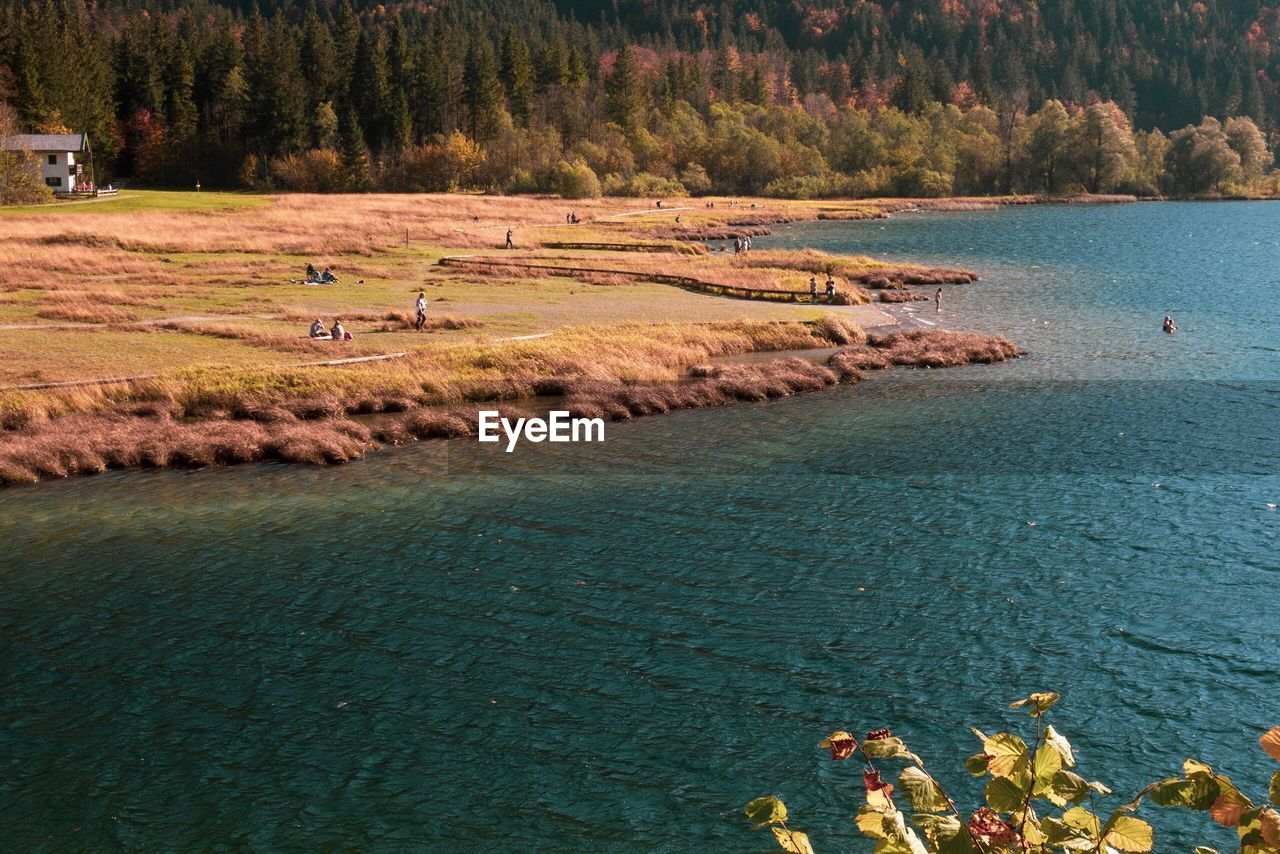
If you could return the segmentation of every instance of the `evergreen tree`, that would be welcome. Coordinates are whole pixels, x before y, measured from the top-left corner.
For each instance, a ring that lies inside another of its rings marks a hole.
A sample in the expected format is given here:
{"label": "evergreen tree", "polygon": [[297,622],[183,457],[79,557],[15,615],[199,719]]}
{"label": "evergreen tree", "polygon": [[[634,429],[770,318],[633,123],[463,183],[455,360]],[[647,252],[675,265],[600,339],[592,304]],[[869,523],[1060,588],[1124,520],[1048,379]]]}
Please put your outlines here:
{"label": "evergreen tree", "polygon": [[358,120],[352,111],[346,111],[340,126],[341,146],[341,159],[344,177],[344,188],[352,192],[366,192],[372,187],[371,157]]}
{"label": "evergreen tree", "polygon": [[629,46],[623,45],[616,54],[613,67],[605,82],[605,108],[607,117],[626,129],[632,129],[638,126],[646,111],[644,84]]}
{"label": "evergreen tree", "polygon": [[503,90],[498,78],[498,70],[491,45],[486,40],[476,40],[468,54],[463,74],[464,104],[467,116],[467,127],[472,137],[479,141],[488,141],[496,134],[500,121],[503,98]]}
{"label": "evergreen tree", "polygon": [[364,138],[374,151],[381,151],[389,138],[392,121],[389,110],[391,104],[386,59],[381,40],[374,35],[362,30],[358,36],[346,103],[359,120]]}
{"label": "evergreen tree", "polygon": [[534,71],[528,46],[511,28],[504,35],[501,50],[501,78],[506,90],[508,109],[516,123],[521,126],[527,126],[531,115],[534,81]]}

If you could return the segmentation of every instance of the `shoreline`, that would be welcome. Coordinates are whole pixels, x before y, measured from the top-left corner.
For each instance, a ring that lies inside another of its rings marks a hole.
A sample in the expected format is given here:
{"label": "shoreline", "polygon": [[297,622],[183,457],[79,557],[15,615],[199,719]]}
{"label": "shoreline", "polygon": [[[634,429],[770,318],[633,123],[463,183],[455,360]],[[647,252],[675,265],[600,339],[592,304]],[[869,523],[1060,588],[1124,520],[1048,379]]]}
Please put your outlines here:
{"label": "shoreline", "polygon": [[[871,372],[896,368],[941,368],[1009,361],[1025,353],[1004,336],[941,330],[897,330],[867,334],[849,324],[836,324],[828,337],[838,346],[810,350],[746,351],[689,367],[679,377],[662,383],[638,384],[598,379],[570,382],[547,376],[537,395],[456,406],[422,406],[368,413],[353,412],[309,418],[283,409],[186,423],[171,413],[159,412],[122,417],[115,414],[69,417],[51,429],[18,432],[26,447],[0,446],[0,487],[120,470],[210,467],[265,462],[341,464],[408,442],[476,436],[479,411],[496,410],[505,418],[529,417],[534,396],[549,406],[553,399],[574,417],[599,418],[613,422],[683,410],[764,401],[834,386],[858,384]],[[362,415],[380,415],[381,423],[366,425],[353,419]],[[777,358],[733,361],[735,356],[762,356],[773,351]]]}
{"label": "shoreline", "polygon": [[[337,464],[404,441],[475,434],[475,412],[553,395],[573,411],[617,419],[780,396],[861,379],[859,371],[902,365],[950,365],[1011,358],[1018,349],[1005,339],[936,330],[903,331],[903,320],[877,306],[917,299],[911,285],[975,283],[974,272],[803,250],[711,251],[701,238],[706,230],[768,232],[765,223],[888,216],[878,203],[737,200],[676,208],[621,208],[617,202],[465,196],[348,196],[344,219],[294,196],[211,214],[207,193],[190,212],[175,209],[175,198],[157,199],[155,211],[101,212],[108,204],[60,217],[9,217],[10,233],[0,237],[0,258],[14,258],[13,278],[0,284],[0,309],[19,322],[36,306],[32,321],[0,330],[0,356],[5,339],[13,340],[8,379],[0,388],[0,484],[32,482],[117,469],[215,465],[270,460]],[[277,278],[300,257],[334,259],[346,282],[330,289]],[[296,331],[309,317],[340,312],[350,319],[356,340],[337,344],[310,340]],[[428,291],[433,328],[418,334],[403,307],[420,290]],[[32,343],[87,355],[33,372]],[[818,365],[787,355],[794,351],[864,347],[854,370],[838,350]],[[971,203],[957,200],[886,200],[897,212]],[[809,278],[832,281],[835,296],[810,296]],[[130,356],[136,347],[157,348],[156,370]],[[913,345],[867,345],[871,341],[912,334]],[[515,251],[496,246],[507,229],[519,235]],[[717,364],[717,359],[752,353],[748,364]],[[559,224],[572,204],[582,216],[581,223]],[[36,261],[51,251],[63,252],[47,270]],[[383,423],[369,427],[351,419],[376,414]],[[389,205],[406,227],[388,228]],[[968,355],[944,354],[965,339]],[[96,379],[81,365],[106,365]]]}

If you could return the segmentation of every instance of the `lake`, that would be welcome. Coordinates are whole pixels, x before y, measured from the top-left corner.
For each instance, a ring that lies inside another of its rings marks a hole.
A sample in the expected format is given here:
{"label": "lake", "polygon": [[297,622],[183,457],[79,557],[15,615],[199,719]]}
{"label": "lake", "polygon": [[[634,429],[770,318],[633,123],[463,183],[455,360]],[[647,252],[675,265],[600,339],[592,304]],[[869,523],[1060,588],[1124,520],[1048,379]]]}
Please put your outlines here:
{"label": "lake", "polygon": [[[773,842],[741,816],[747,799],[777,792],[821,851],[868,850],[851,822],[863,792],[858,768],[815,748],[831,730],[892,726],[971,810],[980,794],[962,763],[979,745],[967,729],[1029,725],[1005,704],[1035,689],[1063,693],[1049,720],[1075,743],[1084,775],[1114,787],[1113,806],[1195,754],[1263,797],[1273,767],[1255,739],[1280,721],[1280,510],[1280,322],[1280,205],[1167,203],[901,215],[887,221],[791,224],[755,247],[802,247],[972,267],[984,280],[945,289],[941,315],[928,302],[894,309],[910,323],[1004,332],[1029,351],[1017,363],[943,371],[901,371],[791,399],[609,424],[603,445],[521,445],[514,455],[473,441],[425,442],[339,468],[264,466],[193,472],[122,473],[0,491],[0,662],[0,835],[9,850],[73,851],[110,849],[767,850]],[[1143,806],[1161,851],[1232,840],[1206,818]],[[1165,313],[1178,320],[1178,336],[1160,333]]]}

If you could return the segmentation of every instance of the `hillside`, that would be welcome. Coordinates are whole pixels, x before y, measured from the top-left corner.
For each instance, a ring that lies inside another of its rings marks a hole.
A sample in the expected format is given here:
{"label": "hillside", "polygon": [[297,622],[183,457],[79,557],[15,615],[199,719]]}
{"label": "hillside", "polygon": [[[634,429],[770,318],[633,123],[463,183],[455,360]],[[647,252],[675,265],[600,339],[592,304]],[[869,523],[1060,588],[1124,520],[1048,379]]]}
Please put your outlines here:
{"label": "hillside", "polygon": [[[931,0],[906,2],[617,0],[605,6],[584,0],[478,0],[437,3],[102,3],[29,6],[0,2],[0,95],[26,129],[72,128],[92,133],[102,172],[158,183],[314,189],[443,189],[466,185],[509,191],[557,189],[559,164],[587,163],[608,192],[762,192],[774,181],[780,193],[807,179],[810,194],[945,193],[1075,189],[1196,191],[1224,185],[1218,178],[1176,186],[1161,142],[1109,186],[1095,187],[1082,170],[1027,163],[1033,129],[1024,123],[1047,102],[1060,102],[1070,119],[1082,124],[1088,106],[1104,103],[1129,133],[1158,130],[1166,135],[1210,117],[1251,117],[1264,132],[1277,127],[1280,11],[1255,2],[1182,4],[1172,0]],[[963,166],[964,150],[990,148],[994,138],[1004,163]],[[927,140],[967,136],[943,157]],[[879,142],[862,138],[855,115],[871,123]],[[742,163],[727,163],[719,147],[744,152]],[[899,151],[891,158],[874,157],[876,147]]]}

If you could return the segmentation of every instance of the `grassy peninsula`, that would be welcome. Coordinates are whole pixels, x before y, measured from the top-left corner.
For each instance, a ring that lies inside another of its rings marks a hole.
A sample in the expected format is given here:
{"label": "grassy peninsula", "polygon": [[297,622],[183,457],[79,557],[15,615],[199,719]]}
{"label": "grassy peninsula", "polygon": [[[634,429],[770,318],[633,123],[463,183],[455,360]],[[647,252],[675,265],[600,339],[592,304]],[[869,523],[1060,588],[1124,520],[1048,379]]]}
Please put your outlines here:
{"label": "grassy peninsula", "polygon": [[[558,394],[574,412],[616,418],[775,396],[858,379],[865,370],[901,365],[946,365],[1010,358],[1017,350],[1007,340],[950,333],[896,332],[879,304],[913,297],[910,286],[973,282],[971,271],[886,263],[872,258],[754,249],[740,254],[705,239],[760,235],[779,222],[818,218],[871,218],[920,203],[905,201],[811,202],[711,199],[669,201],[660,209],[632,200],[567,201],[552,198],[445,195],[272,196],[131,191],[107,201],[5,209],[0,216],[0,481],[22,482],[118,467],[215,464],[268,459],[339,463],[387,443],[473,433],[476,408]],[[841,347],[828,366],[794,358],[752,365],[708,367],[713,356],[787,350]],[[314,319],[343,322],[353,341],[312,340],[306,332]],[[336,272],[338,284],[311,285],[301,281],[307,262]],[[413,308],[419,290],[428,296],[428,326],[415,331]],[[820,282],[819,300],[808,294],[811,275]],[[837,291],[830,301],[824,292],[828,275]]]}

